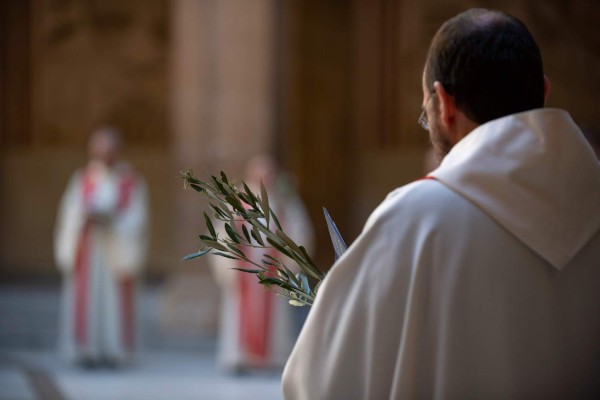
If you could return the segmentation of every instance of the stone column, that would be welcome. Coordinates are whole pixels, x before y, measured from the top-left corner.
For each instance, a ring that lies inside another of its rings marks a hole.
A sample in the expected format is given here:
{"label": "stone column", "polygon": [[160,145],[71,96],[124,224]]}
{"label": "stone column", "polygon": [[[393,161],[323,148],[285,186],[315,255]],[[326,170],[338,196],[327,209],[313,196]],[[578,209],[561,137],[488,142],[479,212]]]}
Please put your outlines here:
{"label": "stone column", "polygon": [[[272,87],[274,58],[274,0],[177,0],[172,3],[172,12],[171,117],[174,172],[191,167],[200,176],[225,170],[231,178],[242,178],[244,165],[254,154],[270,150],[274,104]],[[206,333],[215,327],[218,292],[214,285],[206,258],[180,264],[175,259],[173,273],[167,281],[163,325],[174,331],[178,326],[185,333]],[[172,211],[174,224],[169,240],[177,241],[175,247],[181,256],[196,250],[199,244],[197,237],[202,231],[202,213],[208,206],[197,193],[182,190],[175,195]]]}
{"label": "stone column", "polygon": [[217,168],[230,168],[230,176],[241,176],[244,164],[251,156],[264,151],[270,151],[273,133],[274,108],[274,89],[273,91],[275,58],[274,49],[274,29],[275,7],[274,0],[227,0],[217,2],[216,17],[216,84],[217,96],[215,100],[215,160]]}

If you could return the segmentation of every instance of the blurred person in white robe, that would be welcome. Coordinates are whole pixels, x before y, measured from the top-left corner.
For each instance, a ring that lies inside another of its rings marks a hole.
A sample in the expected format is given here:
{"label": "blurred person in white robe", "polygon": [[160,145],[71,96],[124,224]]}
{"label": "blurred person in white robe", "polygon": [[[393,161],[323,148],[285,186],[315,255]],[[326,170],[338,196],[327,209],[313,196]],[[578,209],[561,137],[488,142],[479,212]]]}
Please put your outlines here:
{"label": "blurred person in white robe", "polygon": [[136,302],[137,280],[145,262],[148,234],[148,207],[146,185],[143,178],[126,162],[121,159],[122,136],[116,129],[106,127],[93,132],[89,142],[90,160],[87,165],[74,173],[62,198],[55,230],[55,251],[56,265],[64,275],[61,322],[60,348],[66,358],[87,367],[102,366],[115,366],[131,361],[136,341]]}
{"label": "blurred person in white robe", "polygon": [[[288,304],[288,300],[268,290],[258,283],[257,277],[253,274],[240,272],[231,268],[236,267],[249,268],[245,263],[211,255],[212,269],[222,292],[217,362],[222,370],[232,373],[242,373],[257,369],[280,368],[285,364],[297,337],[298,319],[302,319],[302,311]],[[270,155],[257,155],[247,164],[245,182],[254,193],[260,193],[260,182],[262,181],[269,195],[269,202],[285,231],[294,241],[305,246],[310,254],[313,240],[313,228],[303,203],[296,191],[292,178],[279,170],[275,160]],[[244,251],[250,259],[261,260],[264,249],[248,249]],[[293,261],[287,259],[286,264],[294,271]],[[269,254],[277,258],[282,256],[274,251]]]}
{"label": "blurred person in white robe", "polygon": [[507,14],[472,8],[441,25],[432,42],[422,78],[423,96],[421,123],[443,161],[428,177],[394,190],[370,216],[361,234],[327,274],[283,374],[283,392],[287,400],[340,399],[583,399],[600,398],[600,163],[578,127],[565,110],[544,108],[550,81],[544,76],[540,50],[525,25]]}

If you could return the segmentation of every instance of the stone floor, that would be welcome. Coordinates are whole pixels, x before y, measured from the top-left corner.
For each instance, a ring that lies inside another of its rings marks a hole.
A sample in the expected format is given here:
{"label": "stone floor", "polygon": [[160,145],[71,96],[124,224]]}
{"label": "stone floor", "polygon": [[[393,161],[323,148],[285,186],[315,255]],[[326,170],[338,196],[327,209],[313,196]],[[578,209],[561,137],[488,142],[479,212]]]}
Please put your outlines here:
{"label": "stone floor", "polygon": [[59,284],[11,284],[1,283],[0,288],[0,400],[185,400],[189,399],[230,400],[246,399],[268,400],[281,398],[280,378],[282,371],[233,376],[220,372],[215,365],[215,337],[208,335],[175,336],[161,329],[159,322],[159,306],[163,297],[163,287],[155,285],[145,287],[141,297],[140,348],[136,362],[133,366],[116,370],[87,370],[62,362],[56,351],[58,324]]}
{"label": "stone floor", "polygon": [[268,400],[281,398],[280,379],[280,372],[275,372],[234,376],[223,374],[215,368],[214,355],[209,353],[155,352],[141,353],[136,365],[121,370],[85,370],[61,362],[54,352],[9,349],[0,351],[0,400],[175,400],[200,399],[221,400],[253,399]]}

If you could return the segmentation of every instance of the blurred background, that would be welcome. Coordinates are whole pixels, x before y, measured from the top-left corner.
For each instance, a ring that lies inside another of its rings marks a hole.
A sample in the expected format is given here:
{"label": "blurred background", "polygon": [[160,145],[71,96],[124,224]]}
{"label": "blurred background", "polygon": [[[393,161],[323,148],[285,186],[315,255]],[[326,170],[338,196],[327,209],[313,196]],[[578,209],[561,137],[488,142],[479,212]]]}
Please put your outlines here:
{"label": "blurred background", "polygon": [[[344,0],[0,0],[0,349],[3,353],[0,383],[13,382],[12,398],[44,398],[34,371],[52,371],[56,344],[60,275],[53,263],[52,240],[58,204],[71,173],[86,162],[86,139],[95,128],[108,123],[121,129],[126,139],[126,157],[147,178],[151,208],[151,246],[144,282],[141,318],[142,337],[141,352],[148,364],[172,365],[164,370],[146,367],[148,371],[169,377],[183,367],[191,382],[218,375],[211,363],[218,322],[219,292],[205,260],[181,263],[181,257],[197,250],[205,203],[192,191],[184,191],[178,172],[191,167],[200,176],[225,170],[231,178],[242,177],[244,165],[257,153],[272,153],[293,176],[315,226],[317,264],[327,268],[334,259],[321,209],[327,207],[348,243],[356,237],[369,214],[388,192],[425,174],[424,157],[429,144],[427,134],[417,124],[421,103],[421,73],[429,41],[442,22],[468,7],[497,8],[517,16],[527,24],[540,45],[552,87],[548,106],[567,109],[579,125],[600,128],[600,3],[596,0]],[[212,379],[211,384],[237,382],[249,398],[278,398],[278,374],[246,378]],[[62,378],[55,379],[56,395],[71,396],[83,387]],[[204,387],[189,385],[190,398],[221,398]],[[148,386],[149,381],[137,376],[139,386]],[[189,398],[172,392],[164,398]],[[129,392],[127,397],[88,397],[92,398],[137,398]],[[262,394],[252,397],[250,386]]]}

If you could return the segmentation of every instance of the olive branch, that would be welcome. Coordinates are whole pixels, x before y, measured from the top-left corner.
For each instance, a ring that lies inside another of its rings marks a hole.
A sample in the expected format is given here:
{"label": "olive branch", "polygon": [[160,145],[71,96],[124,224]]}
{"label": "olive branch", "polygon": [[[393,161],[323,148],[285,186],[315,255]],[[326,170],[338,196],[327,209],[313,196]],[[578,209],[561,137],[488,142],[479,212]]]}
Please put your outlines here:
{"label": "olive branch", "polygon": [[[311,305],[314,301],[320,284],[324,277],[304,247],[295,243],[284,231],[269,202],[268,193],[261,181],[260,195],[253,193],[243,180],[241,184],[242,190],[222,172],[218,176],[211,176],[208,182],[196,178],[191,170],[181,172],[185,188],[192,188],[208,199],[214,218],[223,223],[226,235],[219,235],[209,215],[204,211],[204,219],[208,235],[203,234],[199,235],[201,246],[197,252],[184,257],[183,260],[190,260],[209,253],[230,259],[243,261],[253,266],[253,268],[232,267],[232,269],[257,275],[258,283],[289,299],[289,303],[296,306]],[[301,271],[295,274],[286,264],[283,257],[275,257],[265,252],[270,249],[274,249],[294,262]],[[249,258],[244,251],[249,248],[261,249],[265,250],[259,260]],[[317,282],[314,286],[309,281],[309,276]]]}

